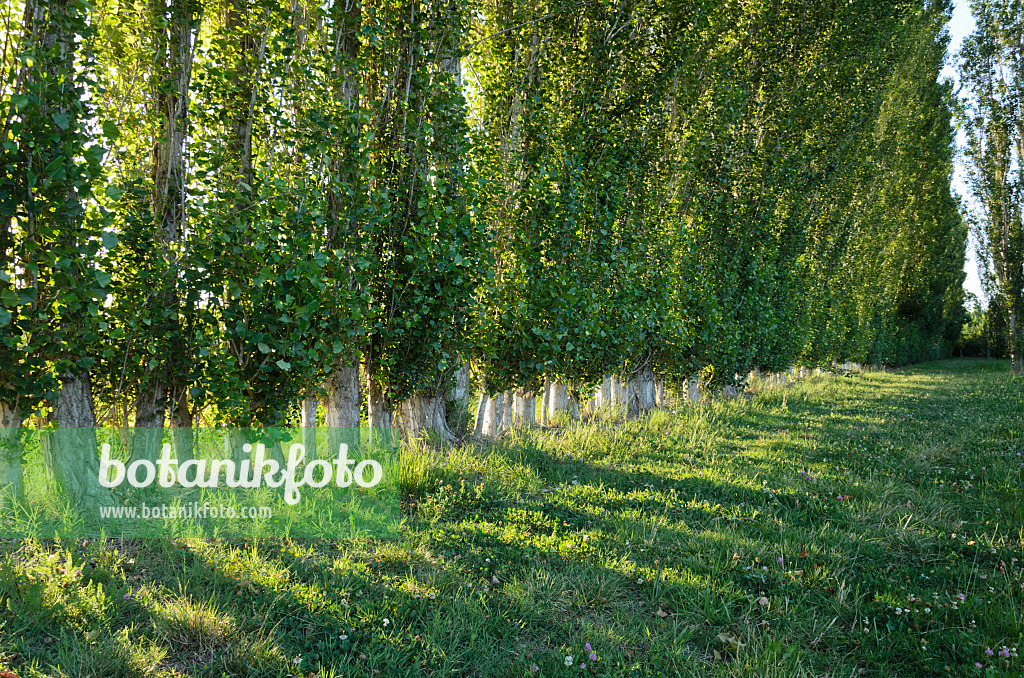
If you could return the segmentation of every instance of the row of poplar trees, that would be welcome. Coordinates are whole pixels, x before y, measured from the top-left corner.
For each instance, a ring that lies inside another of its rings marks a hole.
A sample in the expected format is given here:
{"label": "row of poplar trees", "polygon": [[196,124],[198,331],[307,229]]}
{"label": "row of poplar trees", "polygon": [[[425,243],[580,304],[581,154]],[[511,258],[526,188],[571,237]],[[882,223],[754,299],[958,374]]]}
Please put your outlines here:
{"label": "row of poplar trees", "polygon": [[981,318],[989,328],[998,328],[997,342],[1004,340],[1015,374],[1024,374],[1024,3],[1020,0],[972,0],[971,9],[977,25],[960,50],[958,64],[962,86],[957,108],[966,139],[967,184],[971,199],[970,222],[977,247],[980,276],[989,304]]}
{"label": "row of poplar trees", "polygon": [[[951,88],[936,81],[945,56],[948,2],[895,0],[377,0],[13,0],[0,9],[0,413],[7,438],[0,487],[17,474],[17,427],[27,421],[67,428],[133,424],[144,455],[169,426],[176,435],[197,425],[274,426],[299,418],[332,426],[391,425],[450,438],[472,375],[486,393],[514,392],[524,399],[549,380],[586,394],[608,373],[681,387],[696,375],[718,387],[750,372],[846,360],[891,365],[939,355],[955,340],[963,319],[961,287],[966,231],[949,188],[952,158]],[[71,469],[95,462],[75,448],[47,453]]]}

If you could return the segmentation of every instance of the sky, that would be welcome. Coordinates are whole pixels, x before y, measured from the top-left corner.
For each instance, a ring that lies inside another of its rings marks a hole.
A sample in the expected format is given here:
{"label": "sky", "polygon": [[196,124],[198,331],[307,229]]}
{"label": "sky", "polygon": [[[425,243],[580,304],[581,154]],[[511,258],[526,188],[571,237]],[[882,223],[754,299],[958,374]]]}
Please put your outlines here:
{"label": "sky", "polygon": [[[953,56],[960,47],[963,40],[976,26],[969,7],[969,0],[954,0],[954,11],[948,26],[951,40],[949,44],[947,63],[939,77],[944,78],[949,78],[956,82],[958,81],[953,63]],[[967,277],[963,286],[980,298],[983,297],[979,278],[974,244],[972,239],[968,244],[967,260],[965,266]],[[964,199],[969,198],[964,179],[966,174],[963,159],[958,157],[952,182],[953,190]],[[960,132],[956,142],[961,149],[964,145],[964,136]]]}

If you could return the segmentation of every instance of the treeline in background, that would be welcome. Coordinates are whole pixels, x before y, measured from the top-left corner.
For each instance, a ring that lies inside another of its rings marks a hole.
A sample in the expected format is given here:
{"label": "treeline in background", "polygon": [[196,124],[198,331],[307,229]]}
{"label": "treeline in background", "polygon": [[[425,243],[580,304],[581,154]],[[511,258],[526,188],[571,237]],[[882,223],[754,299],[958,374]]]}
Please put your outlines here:
{"label": "treeline in background", "polygon": [[[187,454],[187,431],[201,425],[234,427],[399,425],[406,434],[456,439],[466,432],[470,391],[482,392],[477,420],[534,421],[535,393],[550,393],[548,412],[575,412],[600,384],[633,411],[648,409],[662,390],[684,392],[694,379],[715,388],[740,383],[749,374],[845,362],[896,365],[951,355],[965,320],[962,285],[968,227],[951,192],[954,93],[937,79],[945,57],[949,3],[887,0],[658,1],[640,0],[221,0],[13,0],[0,15],[0,413],[9,433],[23,425],[135,427],[133,455],[155,455],[151,432],[171,429],[177,455]],[[95,461],[78,449],[47,451],[54,464],[81,469]],[[9,434],[0,469],[12,483],[19,471],[17,433]],[[62,471],[68,493],[88,492]]]}

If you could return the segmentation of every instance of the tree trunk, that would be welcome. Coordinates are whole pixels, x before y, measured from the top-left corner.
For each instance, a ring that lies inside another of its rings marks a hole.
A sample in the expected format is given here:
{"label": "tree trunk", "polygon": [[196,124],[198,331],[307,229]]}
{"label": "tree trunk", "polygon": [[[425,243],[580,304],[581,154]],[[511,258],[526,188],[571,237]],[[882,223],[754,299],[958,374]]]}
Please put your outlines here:
{"label": "tree trunk", "polygon": [[23,498],[23,474],[21,457],[24,447],[22,423],[21,417],[16,408],[4,401],[0,400],[0,509],[12,506]]}
{"label": "tree trunk", "polygon": [[627,404],[624,391],[621,376],[614,374],[609,377],[610,395],[610,401],[613,408],[618,409],[625,408]]}
{"label": "tree trunk", "polygon": [[655,406],[655,377],[653,369],[649,362],[645,362],[637,369],[632,380],[632,387],[633,395],[631,405],[631,414],[649,413]]}
{"label": "tree trunk", "polygon": [[1009,348],[1013,373],[1019,376],[1024,372],[1024,364],[1022,364],[1022,353],[1021,355],[1023,341],[1021,336],[1022,332],[1018,325],[1016,308],[1011,307],[1008,314],[1009,334]]}
{"label": "tree trunk", "polygon": [[483,434],[486,408],[488,400],[486,385],[486,378],[483,378],[481,386],[481,391],[474,421],[474,438],[480,440]]}
{"label": "tree trunk", "polygon": [[147,388],[141,388],[136,399],[134,429],[132,433],[130,459],[133,461],[142,459],[155,462],[159,459],[162,439],[164,431],[165,415],[164,384],[158,382]]}
{"label": "tree trunk", "polygon": [[[173,245],[185,239],[187,206],[185,148],[188,131],[189,96],[194,52],[193,33],[199,30],[201,8],[196,0],[150,0],[149,8],[154,34],[154,67],[153,88],[150,93],[154,110],[161,118],[151,153],[152,206],[156,230],[153,240],[159,247],[158,264],[166,269],[161,289],[155,290],[156,315],[161,318],[154,327],[160,365],[151,370],[145,367],[145,375],[139,384],[131,458],[155,461],[159,456],[168,396],[175,397],[186,390],[185,376],[192,362],[187,342],[181,340],[181,324],[178,311],[180,305],[173,274],[180,248]],[[159,436],[153,429],[161,429]]]}
{"label": "tree trunk", "polygon": [[449,443],[454,441],[454,437],[448,427],[446,414],[444,397],[424,394],[417,394],[402,402],[399,407],[399,423],[403,439],[409,441],[420,438],[429,432],[438,435],[443,442]]}
{"label": "tree trunk", "polygon": [[505,431],[511,430],[512,426],[512,407],[514,398],[511,390],[507,390],[502,396],[502,430]]}
{"label": "tree trunk", "polygon": [[317,398],[313,395],[308,395],[302,400],[301,407],[301,419],[302,441],[306,456],[306,459],[317,459],[317,454],[316,438],[317,436],[317,417],[318,403]]}
{"label": "tree trunk", "polygon": [[499,392],[493,397],[488,398],[484,415],[483,428],[482,435],[489,436],[494,436],[499,434],[501,430],[502,418],[504,410],[504,392]]}
{"label": "tree trunk", "polygon": [[688,384],[687,395],[688,400],[695,405],[700,403],[700,394],[699,381],[695,378],[691,378]]}
{"label": "tree trunk", "polygon": [[90,378],[88,372],[76,373],[68,371],[61,379],[62,384],[52,416],[58,427],[49,433],[49,452],[52,476],[66,497],[77,510],[93,509],[100,505],[111,505],[113,500],[109,490],[99,484],[99,459]]}
{"label": "tree trunk", "polygon": [[367,382],[368,414],[368,422],[372,444],[377,444],[376,440],[387,447],[391,442],[393,419],[391,410],[381,390],[372,377],[368,373]]}
{"label": "tree trunk", "polygon": [[469,401],[470,365],[469,361],[462,360],[455,374],[452,385],[447,396],[446,410],[448,427],[456,438],[460,440],[466,437],[469,423]]}
{"label": "tree trunk", "polygon": [[568,389],[566,384],[558,382],[551,382],[549,387],[548,406],[548,417],[549,421],[557,421],[560,414],[567,411],[568,405]]}
{"label": "tree trunk", "polygon": [[513,420],[515,424],[522,426],[533,426],[535,423],[535,395],[522,388],[518,388],[514,390],[513,403]]}
{"label": "tree trunk", "polygon": [[332,459],[336,457],[343,442],[350,448],[354,450],[360,446],[359,433],[361,409],[361,402],[359,384],[359,368],[358,363],[351,367],[344,366],[344,362],[340,361],[334,365],[324,384],[326,395],[324,399],[325,424],[327,428],[328,448],[325,458]]}
{"label": "tree trunk", "polygon": [[550,397],[550,385],[551,383],[549,378],[545,377],[542,393],[542,403],[540,415],[541,419],[540,422],[542,426],[546,426],[549,421],[548,412]]}
{"label": "tree trunk", "polygon": [[175,456],[179,464],[194,458],[194,447],[193,424],[186,394],[182,391],[181,398],[171,404],[172,419],[171,426],[171,437]]}
{"label": "tree trunk", "polygon": [[609,376],[604,376],[600,388],[599,406],[605,408],[612,406],[612,378]]}
{"label": "tree trunk", "polygon": [[580,421],[581,419],[579,393],[573,389],[567,389],[568,392],[567,396],[566,411],[574,421]]}

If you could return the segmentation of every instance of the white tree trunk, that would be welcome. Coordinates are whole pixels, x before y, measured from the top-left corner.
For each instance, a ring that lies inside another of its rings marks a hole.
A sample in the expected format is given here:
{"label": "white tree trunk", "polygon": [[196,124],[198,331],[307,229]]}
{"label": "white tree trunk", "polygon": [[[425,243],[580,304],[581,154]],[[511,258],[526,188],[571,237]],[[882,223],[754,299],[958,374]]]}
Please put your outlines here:
{"label": "white tree trunk", "polygon": [[451,413],[445,407],[448,420],[448,427],[457,440],[465,437],[469,423],[469,406],[470,362],[461,360],[459,367],[455,373],[452,385],[447,396],[447,401],[454,403]]}
{"label": "white tree trunk", "polygon": [[399,405],[399,423],[403,439],[410,441],[422,437],[428,432],[435,434],[444,442],[449,443],[454,441],[454,436],[448,427],[444,397],[424,394],[416,394]]}
{"label": "white tree trunk", "polygon": [[573,390],[567,388],[567,393],[566,410],[570,417],[575,421],[580,421],[581,418],[580,413],[580,406],[578,394]]}
{"label": "white tree trunk", "polygon": [[317,458],[316,438],[317,430],[317,417],[318,403],[317,398],[313,395],[308,395],[302,400],[301,407],[301,418],[302,440],[306,455],[306,459],[313,459]]}
{"label": "white tree trunk", "polygon": [[700,404],[700,394],[699,381],[695,378],[691,378],[688,384],[687,393],[687,398],[692,404]]}
{"label": "white tree trunk", "polygon": [[24,447],[21,428],[22,420],[15,407],[0,399],[0,509],[11,506],[23,497],[23,474],[21,456]]}
{"label": "white tree trunk", "polygon": [[383,394],[370,375],[367,374],[367,383],[368,425],[370,429],[371,445],[379,444],[390,445],[393,441],[391,440],[393,421],[392,412]]}
{"label": "white tree trunk", "polygon": [[516,425],[521,426],[533,426],[535,422],[535,396],[522,388],[516,388],[513,394],[512,422]]}
{"label": "white tree trunk", "polygon": [[560,414],[567,411],[568,407],[568,388],[566,384],[558,382],[552,382],[550,386],[548,399],[549,403],[549,409],[548,414],[549,420],[556,420]]}
{"label": "white tree trunk", "polygon": [[540,415],[540,422],[542,426],[547,425],[549,420],[548,413],[550,394],[550,379],[545,378],[542,391],[542,401]]}
{"label": "white tree trunk", "polygon": [[609,377],[610,398],[610,403],[613,408],[622,408],[625,404],[623,396],[623,392],[620,377],[616,374],[614,374]]}
{"label": "white tree trunk", "polygon": [[484,414],[482,435],[487,436],[496,436],[501,432],[502,417],[504,410],[504,392],[499,392],[492,397],[488,397]]}
{"label": "white tree trunk", "polygon": [[476,412],[474,424],[474,438],[478,440],[482,437],[484,428],[486,408],[488,400],[486,389],[486,380],[484,380]]}
{"label": "white tree trunk", "polygon": [[508,390],[503,393],[502,405],[501,430],[504,431],[509,431],[513,425],[513,414],[514,396],[512,390]]}

